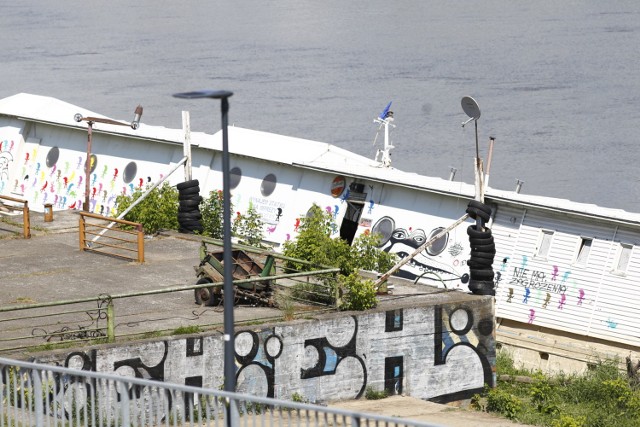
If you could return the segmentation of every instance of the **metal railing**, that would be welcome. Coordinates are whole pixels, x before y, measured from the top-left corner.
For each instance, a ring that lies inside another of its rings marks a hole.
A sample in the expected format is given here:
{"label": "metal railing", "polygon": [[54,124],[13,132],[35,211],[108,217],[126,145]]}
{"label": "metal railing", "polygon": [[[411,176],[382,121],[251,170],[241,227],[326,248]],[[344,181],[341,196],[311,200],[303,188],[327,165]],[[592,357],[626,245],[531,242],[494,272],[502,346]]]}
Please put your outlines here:
{"label": "metal railing", "polygon": [[[115,218],[111,218],[86,212],[80,212],[79,225],[79,232],[80,250],[101,253],[121,258],[134,260],[140,263],[144,263],[144,234],[142,224]],[[120,226],[127,226],[134,229],[132,230],[125,229]],[[88,236],[96,236],[90,241]],[[96,242],[98,238],[102,238],[100,242]],[[119,226],[113,227],[114,222]],[[89,219],[96,221],[89,223]],[[131,256],[132,252],[135,256]]]}
{"label": "metal railing", "polygon": [[93,426],[214,426],[229,427],[252,426],[376,426],[437,427],[436,425],[405,419],[368,414],[315,405],[227,392],[190,386],[165,383],[126,376],[85,371],[0,358],[0,426]]}
{"label": "metal railing", "polygon": [[[223,285],[217,282],[189,285],[178,285],[154,289],[115,294],[102,294],[90,297],[37,303],[26,303],[0,307],[0,354],[22,349],[41,351],[70,344],[115,342],[119,339],[132,339],[163,334],[168,335],[185,324],[197,327],[201,330],[221,327],[223,323],[222,315],[217,305],[201,306],[197,311],[193,309],[194,294],[197,290]],[[310,271],[299,271],[288,268],[283,261],[285,257],[278,254],[272,254],[279,260],[274,265],[273,274],[234,280],[234,287],[239,289],[242,285],[250,289],[253,283],[270,282],[272,294],[268,299],[274,301],[274,307],[280,310],[259,318],[252,316],[245,319],[237,317],[235,323],[239,325],[248,322],[280,320],[295,316],[296,312],[304,312],[336,309],[337,300],[332,300],[324,304],[310,300],[311,296],[320,300],[332,295],[333,289],[325,288],[319,277],[325,282],[336,276],[340,269],[318,267]],[[175,301],[175,292],[180,292],[186,303],[169,313],[159,314],[157,305],[148,303],[152,297],[162,306],[162,301]],[[245,303],[242,293],[236,295],[238,305]],[[264,252],[252,247],[242,247],[248,251]],[[243,246],[234,244],[234,248]]]}
{"label": "metal railing", "polygon": [[23,220],[23,235],[25,239],[29,239],[31,237],[30,224],[30,211],[28,205],[28,201],[21,199],[15,198],[8,196],[4,196],[0,195],[0,199],[22,204]]}

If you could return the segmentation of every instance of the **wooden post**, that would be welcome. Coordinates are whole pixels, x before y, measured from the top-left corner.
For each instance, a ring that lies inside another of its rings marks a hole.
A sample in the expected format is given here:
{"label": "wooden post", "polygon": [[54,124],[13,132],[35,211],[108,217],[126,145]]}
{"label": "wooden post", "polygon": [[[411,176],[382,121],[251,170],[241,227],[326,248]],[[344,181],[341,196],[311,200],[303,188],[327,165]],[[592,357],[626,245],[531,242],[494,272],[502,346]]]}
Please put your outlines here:
{"label": "wooden post", "polygon": [[138,256],[137,261],[140,263],[144,263],[144,233],[142,224],[141,224],[137,226],[137,232],[138,230],[137,236]]}
{"label": "wooden post", "polygon": [[182,111],[182,119],[184,134],[183,153],[187,160],[185,164],[185,181],[190,181],[192,178],[192,172],[191,149],[190,121],[190,116],[188,111]]}
{"label": "wooden post", "polygon": [[85,251],[85,222],[84,215],[80,212],[79,219],[79,247],[81,251]]}
{"label": "wooden post", "polygon": [[107,311],[107,342],[111,343],[115,342],[115,317],[113,301],[111,297],[108,298]]}
{"label": "wooden post", "polygon": [[29,239],[31,237],[30,228],[30,214],[28,205],[28,201],[24,201],[23,210],[23,234],[25,239]]}

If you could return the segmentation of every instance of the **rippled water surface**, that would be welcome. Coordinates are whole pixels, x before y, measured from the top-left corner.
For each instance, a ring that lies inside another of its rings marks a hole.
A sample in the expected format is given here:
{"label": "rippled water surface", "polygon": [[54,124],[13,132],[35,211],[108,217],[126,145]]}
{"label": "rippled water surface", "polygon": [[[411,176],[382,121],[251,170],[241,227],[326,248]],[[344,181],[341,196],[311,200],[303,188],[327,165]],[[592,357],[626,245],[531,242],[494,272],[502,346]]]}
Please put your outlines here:
{"label": "rippled water surface", "polygon": [[415,0],[396,2],[370,0],[366,2],[281,0],[215,1],[95,1],[76,2],[23,0],[2,2],[0,46],[3,56],[0,72],[0,98],[22,92],[56,97],[114,118],[129,120],[137,103],[144,104],[143,123],[180,128],[182,110],[190,110],[193,130],[213,132],[220,128],[219,105],[213,101],[188,101],[172,98],[171,93],[208,88],[233,90],[229,120],[239,126],[328,142],[373,158],[376,129],[373,120],[390,100],[395,114],[393,165],[401,169],[447,178],[451,167],[459,169],[455,178],[473,183],[474,126],[459,126],[466,119],[459,102],[467,94],[478,100],[482,113],[478,125],[481,153],[485,157],[489,135],[496,138],[489,185],[501,189],[514,190],[517,178],[525,182],[521,192],[569,199],[640,212],[640,187],[638,183],[640,104],[640,2],[565,1],[509,2],[499,0],[442,2]]}

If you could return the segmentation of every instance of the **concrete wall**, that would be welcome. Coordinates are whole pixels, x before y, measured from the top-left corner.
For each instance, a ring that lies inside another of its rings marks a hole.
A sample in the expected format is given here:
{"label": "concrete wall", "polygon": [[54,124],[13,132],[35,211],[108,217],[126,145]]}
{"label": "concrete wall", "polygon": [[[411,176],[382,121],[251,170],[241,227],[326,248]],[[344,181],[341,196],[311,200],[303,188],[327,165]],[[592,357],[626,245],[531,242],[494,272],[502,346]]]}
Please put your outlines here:
{"label": "concrete wall", "polygon": [[[235,358],[237,370],[237,391],[256,395],[286,399],[297,393],[312,403],[363,397],[368,388],[441,401],[460,400],[479,392],[485,384],[495,384],[495,334],[493,297],[475,297],[455,292],[453,297],[433,296],[430,303],[417,307],[399,307],[384,311],[359,313],[336,313],[317,319],[237,330],[235,337]],[[217,332],[209,335],[173,337],[162,340],[88,348],[78,351],[65,351],[35,359],[40,362],[52,363],[75,368],[198,386],[219,389],[223,383],[223,335]]]}

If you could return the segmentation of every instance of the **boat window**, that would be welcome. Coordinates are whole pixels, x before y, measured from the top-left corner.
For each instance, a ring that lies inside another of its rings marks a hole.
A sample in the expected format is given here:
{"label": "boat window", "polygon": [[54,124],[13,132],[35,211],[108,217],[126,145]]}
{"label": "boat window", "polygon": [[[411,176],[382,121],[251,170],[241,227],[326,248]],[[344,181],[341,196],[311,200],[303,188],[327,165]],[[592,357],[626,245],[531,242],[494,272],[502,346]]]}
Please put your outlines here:
{"label": "boat window", "polygon": [[[447,245],[448,241],[448,233],[446,233],[441,237],[432,243],[433,244],[426,248],[427,253],[432,256],[438,255],[444,251]],[[438,227],[431,231],[430,235],[428,236],[427,241],[431,240],[434,237],[441,232],[446,229],[443,227]]]}
{"label": "boat window", "polygon": [[57,162],[59,157],[59,148],[57,147],[52,147],[47,154],[46,161],[46,166],[50,168],[50,167],[54,166]]}
{"label": "boat window", "polygon": [[626,273],[627,268],[629,263],[633,247],[631,244],[621,243],[620,246],[619,254],[616,267],[614,272],[621,273]]}
{"label": "boat window", "polygon": [[592,243],[592,239],[588,238],[582,238],[581,240],[576,259],[576,264],[581,265],[586,265],[587,261],[590,251]]}
{"label": "boat window", "polygon": [[123,181],[126,183],[130,183],[135,177],[137,173],[137,165],[135,162],[131,162],[125,167],[123,175]]}
{"label": "boat window", "polygon": [[552,238],[555,232],[547,230],[541,230],[541,236],[538,248],[537,257],[547,258],[550,249]]}
{"label": "boat window", "polygon": [[242,176],[242,172],[240,168],[238,167],[233,167],[230,171],[230,181],[229,183],[230,189],[235,189],[239,184],[241,180]]}
{"label": "boat window", "polygon": [[395,227],[395,222],[391,217],[385,216],[377,221],[372,229],[372,233],[376,233],[380,235],[380,241],[377,247],[382,247],[388,242],[392,235],[394,231]]}
{"label": "boat window", "polygon": [[260,188],[262,196],[267,197],[271,195],[275,189],[277,182],[276,176],[273,174],[269,174],[264,177],[264,178],[261,185],[261,188]]}

